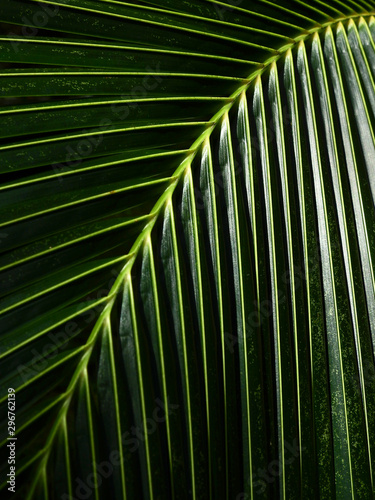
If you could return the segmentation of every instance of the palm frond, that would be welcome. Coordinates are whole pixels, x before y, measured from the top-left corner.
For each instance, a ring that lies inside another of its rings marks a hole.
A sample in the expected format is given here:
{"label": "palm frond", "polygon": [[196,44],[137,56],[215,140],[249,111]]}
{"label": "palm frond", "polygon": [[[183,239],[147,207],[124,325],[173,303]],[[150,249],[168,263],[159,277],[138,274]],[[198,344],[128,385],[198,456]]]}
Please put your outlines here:
{"label": "palm frond", "polygon": [[[0,7],[1,119],[0,144],[0,208],[1,422],[2,485],[4,498],[47,499],[107,498],[122,499],[336,499],[374,498],[375,437],[375,133],[375,2],[358,0],[266,1],[167,0],[127,2],[110,0],[3,0]],[[8,388],[16,390],[16,441],[8,440]],[[16,443],[16,495],[9,491],[9,441]]]}

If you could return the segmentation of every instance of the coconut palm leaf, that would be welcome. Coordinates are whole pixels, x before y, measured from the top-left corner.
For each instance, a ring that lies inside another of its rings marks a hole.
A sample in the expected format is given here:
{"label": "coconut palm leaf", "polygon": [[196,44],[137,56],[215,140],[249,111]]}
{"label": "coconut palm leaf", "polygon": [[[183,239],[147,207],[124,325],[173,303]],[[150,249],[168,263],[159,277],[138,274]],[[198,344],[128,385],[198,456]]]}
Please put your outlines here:
{"label": "coconut palm leaf", "polygon": [[140,1],[100,0],[2,0],[0,7],[0,124],[0,240],[1,476],[2,498],[41,499],[301,499],[369,499],[374,497],[375,439],[375,53],[375,1],[279,0],[177,0]]}

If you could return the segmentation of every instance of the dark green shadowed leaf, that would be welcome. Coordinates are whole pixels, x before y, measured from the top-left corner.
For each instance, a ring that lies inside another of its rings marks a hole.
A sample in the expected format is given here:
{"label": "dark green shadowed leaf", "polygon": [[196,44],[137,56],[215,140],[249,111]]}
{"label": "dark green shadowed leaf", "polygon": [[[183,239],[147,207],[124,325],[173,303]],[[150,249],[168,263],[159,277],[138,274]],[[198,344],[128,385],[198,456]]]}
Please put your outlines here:
{"label": "dark green shadowed leaf", "polygon": [[[3,499],[228,500],[373,499],[375,459],[375,0],[256,0],[137,0],[2,0],[0,7],[0,418],[1,495]],[[9,489],[9,445],[16,436],[16,489]],[[15,389],[15,407],[8,395],[8,389]]]}

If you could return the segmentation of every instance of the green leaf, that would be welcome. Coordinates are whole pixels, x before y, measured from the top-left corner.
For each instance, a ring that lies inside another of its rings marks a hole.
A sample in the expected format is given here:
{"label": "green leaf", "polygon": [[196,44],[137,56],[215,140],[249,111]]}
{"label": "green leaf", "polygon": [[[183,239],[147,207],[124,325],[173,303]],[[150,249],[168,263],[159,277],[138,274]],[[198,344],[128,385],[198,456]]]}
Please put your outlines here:
{"label": "green leaf", "polygon": [[[148,499],[374,499],[375,437],[375,22],[374,0],[292,0],[270,1],[168,0],[127,2],[118,0],[4,0],[0,6],[0,177],[0,355],[1,485],[3,498],[71,500],[81,498]],[[11,482],[11,443],[15,444],[15,494]]]}

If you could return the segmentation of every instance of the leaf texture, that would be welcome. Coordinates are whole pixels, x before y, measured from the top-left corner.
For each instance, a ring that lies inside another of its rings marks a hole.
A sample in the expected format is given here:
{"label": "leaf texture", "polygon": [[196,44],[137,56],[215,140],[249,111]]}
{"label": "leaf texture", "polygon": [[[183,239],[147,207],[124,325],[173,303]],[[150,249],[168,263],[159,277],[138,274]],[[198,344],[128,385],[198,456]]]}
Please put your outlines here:
{"label": "leaf texture", "polygon": [[[375,417],[375,7],[374,1],[281,0],[278,4],[268,1],[165,0],[128,2],[108,0],[3,0],[0,9],[1,33],[0,230],[1,404],[1,485],[3,498],[42,499],[270,499],[370,499],[374,497]],[[16,392],[16,494],[9,492],[8,388]]]}

